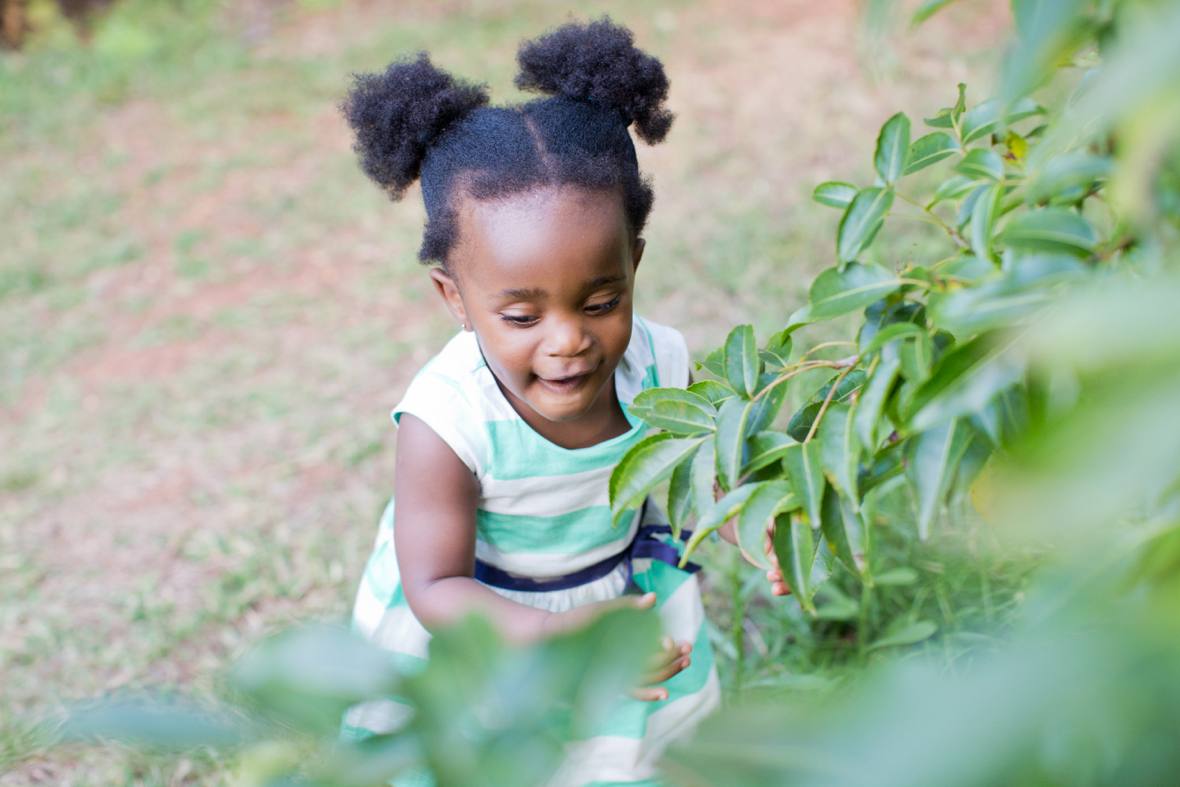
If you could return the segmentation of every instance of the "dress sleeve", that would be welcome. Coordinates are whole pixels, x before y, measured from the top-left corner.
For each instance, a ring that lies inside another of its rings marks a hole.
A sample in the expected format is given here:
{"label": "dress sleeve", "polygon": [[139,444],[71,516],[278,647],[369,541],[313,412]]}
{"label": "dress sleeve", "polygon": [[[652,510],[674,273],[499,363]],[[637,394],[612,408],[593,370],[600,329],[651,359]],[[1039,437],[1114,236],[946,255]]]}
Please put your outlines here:
{"label": "dress sleeve", "polygon": [[689,384],[690,360],[686,340],[679,330],[644,319],[644,324],[651,338],[660,387],[685,387]]}
{"label": "dress sleeve", "polygon": [[484,437],[484,430],[468,397],[457,382],[427,368],[423,370],[414,378],[401,401],[392,410],[391,416],[396,426],[403,414],[409,413],[423,421],[453,450],[456,455],[477,477],[481,475]]}

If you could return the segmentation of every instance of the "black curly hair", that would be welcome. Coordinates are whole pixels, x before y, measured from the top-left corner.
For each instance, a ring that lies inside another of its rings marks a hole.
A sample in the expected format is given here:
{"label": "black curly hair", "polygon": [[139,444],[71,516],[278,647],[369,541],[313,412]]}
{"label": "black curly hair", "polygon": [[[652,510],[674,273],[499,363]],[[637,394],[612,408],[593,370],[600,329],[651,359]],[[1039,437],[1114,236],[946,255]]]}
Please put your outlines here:
{"label": "black curly hair", "polygon": [[638,238],[654,201],[650,185],[639,172],[634,145],[626,128],[634,123],[637,134],[651,145],[664,139],[674,117],[663,106],[669,86],[661,62],[634,47],[631,32],[605,18],[586,24],[568,24],[519,47],[517,87],[552,95],[515,106],[489,107],[486,87],[462,83],[433,66],[424,52],[415,59],[395,61],[381,74],[356,74],[354,86],[340,107],[356,135],[355,148],[363,171],[396,201],[419,176],[428,218],[419,257],[424,262],[445,264],[456,238],[455,199],[458,193],[481,199],[498,198],[546,185],[568,184],[593,189],[620,189],[630,230]]}

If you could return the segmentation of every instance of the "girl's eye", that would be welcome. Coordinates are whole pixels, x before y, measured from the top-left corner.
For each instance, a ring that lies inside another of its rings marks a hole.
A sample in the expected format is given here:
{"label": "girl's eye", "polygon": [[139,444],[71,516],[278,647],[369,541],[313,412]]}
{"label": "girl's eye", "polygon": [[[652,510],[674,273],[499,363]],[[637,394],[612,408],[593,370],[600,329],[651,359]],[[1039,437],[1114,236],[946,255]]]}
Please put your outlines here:
{"label": "girl's eye", "polygon": [[615,308],[620,303],[620,296],[617,295],[609,301],[597,304],[587,305],[586,310],[593,314],[603,314],[608,312]]}
{"label": "girl's eye", "polygon": [[536,317],[525,315],[500,314],[502,320],[516,326],[523,327],[529,327],[537,321]]}

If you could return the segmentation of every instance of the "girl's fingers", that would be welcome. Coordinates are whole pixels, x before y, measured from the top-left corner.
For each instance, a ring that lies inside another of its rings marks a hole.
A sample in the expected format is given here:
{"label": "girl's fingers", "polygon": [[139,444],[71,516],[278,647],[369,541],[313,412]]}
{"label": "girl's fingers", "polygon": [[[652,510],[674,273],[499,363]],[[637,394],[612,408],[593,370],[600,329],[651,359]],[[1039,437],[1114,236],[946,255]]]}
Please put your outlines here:
{"label": "girl's fingers", "polygon": [[777,569],[768,570],[766,574],[768,580],[771,584],[773,595],[787,595],[791,593],[790,587],[785,581],[782,575],[781,569]]}
{"label": "girl's fingers", "polygon": [[651,684],[657,684],[669,679],[687,668],[691,663],[691,656],[683,656],[659,669],[651,671],[644,675],[642,682],[644,685]]}
{"label": "girl's fingers", "polygon": [[623,597],[631,603],[629,604],[640,609],[647,609],[653,607],[656,602],[656,593],[646,593],[641,596],[635,597]]}
{"label": "girl's fingers", "polygon": [[[678,661],[691,660],[692,644],[687,642],[675,643],[669,637],[665,637],[661,649],[649,661],[648,671],[643,682],[648,683],[654,683],[664,679],[660,677],[668,669],[674,667]],[[680,667],[673,670],[670,674],[674,674],[684,667]]]}
{"label": "girl's fingers", "polygon": [[638,700],[650,702],[667,700],[668,696],[667,689],[652,687],[636,688],[631,691],[631,696]]}

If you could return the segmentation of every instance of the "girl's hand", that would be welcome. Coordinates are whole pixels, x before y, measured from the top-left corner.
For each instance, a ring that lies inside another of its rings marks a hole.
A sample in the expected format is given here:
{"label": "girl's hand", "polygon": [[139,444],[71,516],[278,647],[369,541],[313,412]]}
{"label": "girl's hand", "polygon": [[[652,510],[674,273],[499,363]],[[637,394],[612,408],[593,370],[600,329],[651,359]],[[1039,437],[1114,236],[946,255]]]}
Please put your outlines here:
{"label": "girl's hand", "polygon": [[773,525],[768,529],[764,547],[772,566],[766,573],[767,579],[771,582],[771,593],[777,596],[788,595],[792,592],[784,578],[773,545]]}
{"label": "girl's hand", "polygon": [[[660,701],[668,698],[667,688],[650,685],[662,682],[679,673],[691,663],[692,644],[688,642],[675,643],[670,637],[662,639],[660,651],[651,658],[641,681],[641,686],[630,691],[633,698],[645,701]],[[552,613],[546,623],[546,632],[552,634],[572,630],[586,625],[599,616],[615,609],[624,608],[649,609],[655,605],[657,599],[653,592],[638,596],[629,595],[610,600],[583,605],[561,613]]]}
{"label": "girl's hand", "polygon": [[[771,594],[778,596],[791,594],[791,589],[784,579],[773,546],[773,524],[767,529],[764,544],[764,548],[772,567],[766,573],[767,578],[771,584]],[[727,521],[718,531],[721,538],[736,546],[742,556],[748,563],[757,567],[761,567],[760,562],[754,559],[740,544],[736,529],[737,521],[736,517]],[[720,487],[715,484],[714,494],[718,499],[721,495]]]}
{"label": "girl's hand", "polygon": [[653,685],[667,680],[680,672],[691,664],[692,644],[686,641],[675,643],[671,637],[664,637],[661,642],[661,650],[650,660],[648,670],[643,677],[641,686],[630,691],[633,698],[643,701],[661,701],[668,699],[668,692],[666,688]]}

